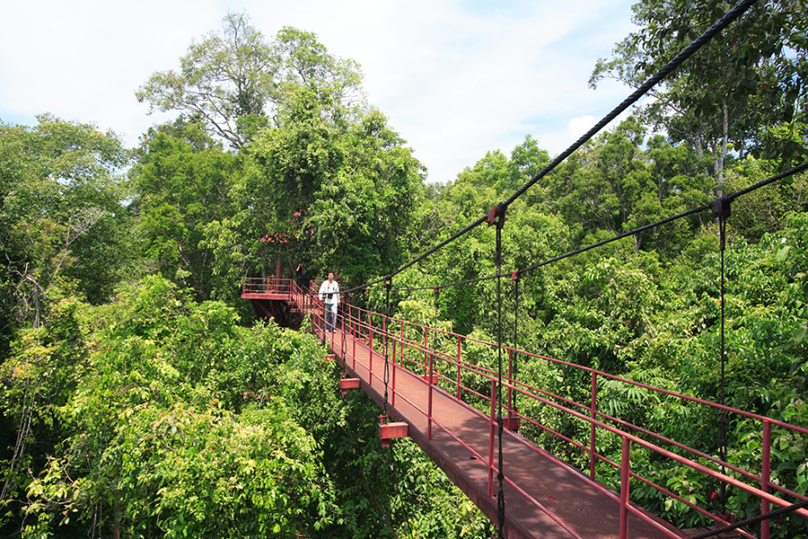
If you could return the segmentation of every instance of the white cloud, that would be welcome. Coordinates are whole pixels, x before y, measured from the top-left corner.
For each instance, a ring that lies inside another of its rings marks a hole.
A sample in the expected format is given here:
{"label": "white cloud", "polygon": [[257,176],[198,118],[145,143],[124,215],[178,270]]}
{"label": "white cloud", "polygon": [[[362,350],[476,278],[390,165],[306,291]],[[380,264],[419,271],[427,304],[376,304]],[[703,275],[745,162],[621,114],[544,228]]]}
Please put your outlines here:
{"label": "white cloud", "polygon": [[583,135],[593,127],[598,121],[594,116],[588,115],[579,117],[569,120],[567,127],[568,132],[574,137],[578,138]]}
{"label": "white cloud", "polygon": [[68,2],[30,0],[4,7],[4,31],[0,36],[0,118],[6,121],[30,121],[35,113],[51,112],[64,118],[92,122],[124,134],[130,146],[147,127],[172,115],[146,116],[147,105],[137,103],[133,93],[154,71],[175,69],[190,42],[217,28],[227,10],[248,12],[255,26],[271,38],[284,24],[315,32],[332,53],[357,60],[362,66],[369,102],[382,110],[428,168],[431,181],[447,181],[491,150],[500,149],[507,153],[530,132],[551,153],[559,153],[571,143],[585,118],[600,118],[627,94],[627,88],[603,83],[595,93],[585,85],[597,58],[608,56],[613,45],[631,30],[629,0],[570,0],[560,5],[532,2],[510,3],[508,9],[458,1],[411,0],[327,2],[320,0],[293,2],[245,0],[240,2],[149,0],[133,3],[87,0]]}

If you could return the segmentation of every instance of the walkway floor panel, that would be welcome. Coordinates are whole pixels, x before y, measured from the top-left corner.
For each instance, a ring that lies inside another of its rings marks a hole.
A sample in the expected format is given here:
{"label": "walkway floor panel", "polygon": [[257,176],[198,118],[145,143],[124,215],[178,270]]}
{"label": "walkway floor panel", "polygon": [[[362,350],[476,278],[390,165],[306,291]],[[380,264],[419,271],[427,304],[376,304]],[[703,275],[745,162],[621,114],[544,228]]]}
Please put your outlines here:
{"label": "walkway floor panel", "polygon": [[[619,534],[619,502],[616,494],[609,496],[595,486],[589,477],[559,461],[511,431],[503,433],[503,466],[506,477],[558,518],[573,534],[537,507],[535,503],[508,484],[504,486],[507,536],[512,539],[526,538],[567,539],[571,537],[617,539]],[[392,419],[409,423],[409,435],[444,471],[492,521],[496,522],[496,498],[488,496],[489,419],[433,385],[432,416],[449,434],[433,423],[431,440],[427,435],[427,417],[429,386],[424,379],[396,365],[395,370],[391,361],[388,397],[388,413]],[[360,341],[354,342],[350,335],[338,331],[328,335],[328,340],[338,359],[351,376],[362,379],[362,387],[379,405],[383,405],[384,386],[383,382],[384,356]],[[660,539],[670,536],[631,513],[629,517],[629,536],[633,539]],[[652,516],[660,527],[681,536],[676,529]],[[466,443],[477,455],[455,440],[452,435]],[[392,382],[394,375],[397,396],[393,397]],[[494,496],[499,488],[494,477]],[[493,465],[497,465],[496,448]]]}

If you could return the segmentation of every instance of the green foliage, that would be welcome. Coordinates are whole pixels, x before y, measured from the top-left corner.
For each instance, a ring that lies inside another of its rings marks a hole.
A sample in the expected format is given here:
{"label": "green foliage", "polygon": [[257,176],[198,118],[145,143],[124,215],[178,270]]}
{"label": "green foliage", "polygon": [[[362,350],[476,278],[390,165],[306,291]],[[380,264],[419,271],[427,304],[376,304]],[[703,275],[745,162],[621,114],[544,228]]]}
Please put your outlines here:
{"label": "green foliage", "polygon": [[336,103],[342,102],[363,101],[361,91],[361,73],[355,61],[340,59],[329,54],[313,33],[287,27],[281,29],[273,42],[268,44],[263,34],[252,26],[246,14],[229,13],[222,19],[222,32],[210,32],[200,41],[191,44],[186,55],[180,59],[180,71],[155,72],[136,93],[138,100],[149,102],[150,110],[177,111],[201,119],[210,132],[226,140],[235,148],[242,148],[285,107],[288,95],[300,87],[312,88],[320,98]]}
{"label": "green foliage", "polygon": [[0,265],[0,284],[3,288],[4,312],[12,314],[14,321],[41,323],[46,315],[44,309],[51,285],[61,281],[95,303],[106,299],[121,276],[114,263],[128,258],[122,248],[126,211],[120,203],[128,194],[126,181],[119,170],[128,163],[128,155],[114,133],[100,133],[93,125],[67,122],[42,114],[34,128],[0,124],[0,249],[3,261]]}
{"label": "green foliage", "polygon": [[[806,11],[803,3],[791,0],[777,0],[754,4],[743,16],[715,38],[667,79],[653,94],[657,98],[643,113],[649,124],[665,128],[674,141],[688,141],[699,154],[709,158],[718,193],[722,188],[724,163],[730,143],[744,157],[748,152],[778,161],[802,161],[806,154],[805,124],[806,84]],[[607,75],[636,88],[735,5],[721,0],[686,2],[659,0],[634,5],[634,22],[640,27],[616,46],[611,60],[599,59],[590,81],[590,87]],[[783,143],[772,144],[775,137]]]}
{"label": "green foliage", "polygon": [[156,263],[157,269],[164,277],[192,287],[201,301],[219,296],[229,297],[237,284],[221,280],[216,273],[217,265],[212,249],[203,242],[208,237],[212,223],[226,222],[235,213],[231,192],[238,181],[241,165],[239,157],[226,152],[202,131],[201,125],[180,120],[174,124],[150,130],[144,138],[139,161],[134,173],[139,198],[140,226],[144,236],[145,255]]}
{"label": "green foliage", "polygon": [[240,327],[234,310],[218,302],[193,303],[188,292],[157,276],[118,289],[116,303],[95,307],[67,299],[56,304],[49,326],[21,334],[13,356],[0,366],[2,413],[30,428],[20,432],[24,443],[35,448],[4,467],[5,490],[0,525],[5,532],[22,531],[24,537],[101,535],[157,537],[216,536],[294,536],[367,537],[406,532],[426,537],[483,536],[491,526],[413,443],[396,443],[393,450],[381,450],[377,432],[377,407],[366,397],[340,398],[335,364],[322,361],[324,350],[313,335],[266,326]]}
{"label": "green foliage", "polygon": [[280,127],[263,133],[255,142],[251,151],[263,169],[261,175],[251,176],[248,192],[254,194],[253,219],[262,224],[275,223],[271,228],[285,238],[279,245],[264,246],[291,263],[302,258],[321,271],[336,269],[343,281],[360,282],[370,274],[392,270],[401,260],[413,222],[412,216],[420,195],[422,180],[422,167],[412,156],[412,152],[389,126],[385,117],[378,110],[369,110],[357,122],[331,121],[323,115],[325,110],[312,93],[302,91],[295,95],[292,106],[283,117]]}

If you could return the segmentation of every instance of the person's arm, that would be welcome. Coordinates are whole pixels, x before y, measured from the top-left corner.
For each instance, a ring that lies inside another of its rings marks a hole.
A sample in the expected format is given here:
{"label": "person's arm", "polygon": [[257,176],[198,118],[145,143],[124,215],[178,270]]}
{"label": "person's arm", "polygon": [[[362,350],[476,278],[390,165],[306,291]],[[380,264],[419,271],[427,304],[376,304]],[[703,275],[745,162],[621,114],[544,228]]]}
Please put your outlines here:
{"label": "person's arm", "polygon": [[328,281],[324,281],[321,285],[319,291],[319,299],[322,303],[323,299],[323,296],[325,288],[325,283]]}
{"label": "person's arm", "polygon": [[336,300],[336,304],[339,304],[340,302],[339,284],[335,282],[335,292],[336,292],[335,296]]}

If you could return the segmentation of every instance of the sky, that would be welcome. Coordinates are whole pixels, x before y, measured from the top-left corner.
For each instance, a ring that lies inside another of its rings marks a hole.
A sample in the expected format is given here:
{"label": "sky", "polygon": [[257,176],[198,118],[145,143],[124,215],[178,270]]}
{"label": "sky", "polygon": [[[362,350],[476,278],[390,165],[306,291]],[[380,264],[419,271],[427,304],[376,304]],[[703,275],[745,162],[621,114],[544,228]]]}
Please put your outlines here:
{"label": "sky", "polygon": [[137,146],[139,135],[152,125],[173,119],[176,113],[148,113],[148,105],[136,102],[135,91],[155,72],[177,68],[191,41],[221,28],[221,20],[228,12],[245,13],[270,42],[281,26],[290,26],[315,33],[331,54],[360,63],[368,102],[382,111],[428,171],[428,181],[447,183],[490,151],[499,150],[507,154],[530,133],[551,156],[560,153],[623,100],[631,90],[613,81],[603,81],[596,90],[588,89],[588,80],[598,58],[609,57],[615,44],[632,31],[630,0],[506,1],[458,0],[330,0],[240,0],[140,0],[126,3],[113,0],[27,1],[0,0],[0,120],[8,124],[35,125],[37,114],[50,113],[62,119],[96,124],[100,129],[118,132],[128,147]]}

